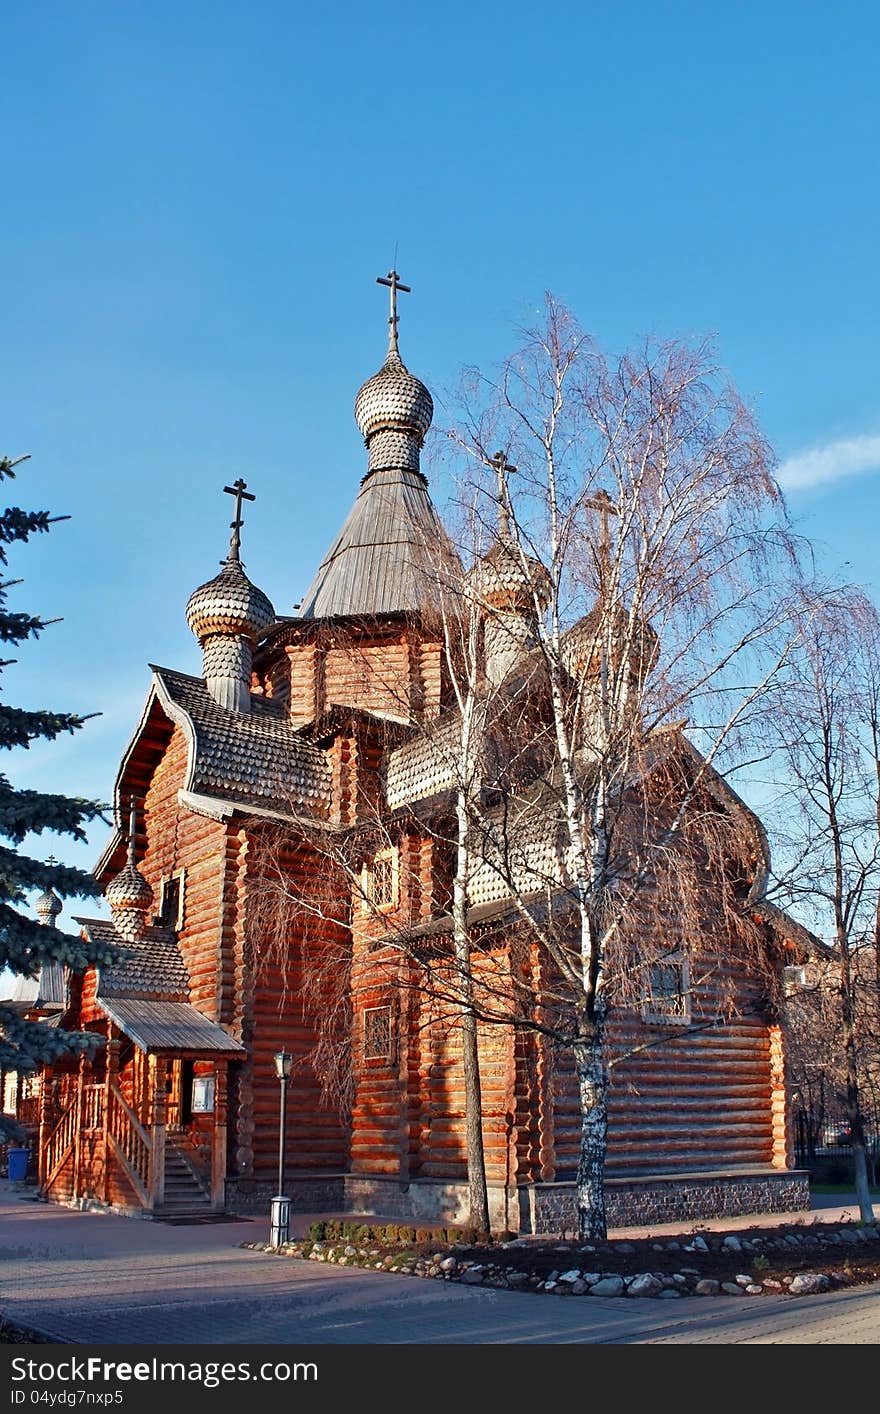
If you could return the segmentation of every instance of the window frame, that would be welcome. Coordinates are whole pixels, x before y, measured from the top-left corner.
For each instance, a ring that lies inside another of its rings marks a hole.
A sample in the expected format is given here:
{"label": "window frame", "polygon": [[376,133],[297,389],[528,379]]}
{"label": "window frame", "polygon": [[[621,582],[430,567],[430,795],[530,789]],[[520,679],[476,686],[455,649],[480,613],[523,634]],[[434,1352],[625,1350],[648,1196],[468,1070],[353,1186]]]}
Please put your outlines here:
{"label": "window frame", "polygon": [[[185,904],[185,891],[186,869],[181,868],[164,877],[161,881],[160,888],[160,896],[159,919],[162,926],[173,928],[175,932],[180,932],[183,927]],[[165,919],[166,886],[176,882],[178,886],[178,896],[176,916],[173,921]]]}
{"label": "window frame", "polygon": [[[690,1025],[692,1016],[690,967],[686,952],[677,949],[647,963],[646,982],[646,992],[642,1002],[641,1011],[643,1022],[656,1025],[685,1026]],[[673,968],[678,970],[680,984],[676,993],[667,993],[662,996],[655,995],[653,988],[654,968]],[[680,1011],[670,1009],[680,1003]],[[667,997],[672,1006],[663,1005]]]}
{"label": "window frame", "polygon": [[[394,846],[389,846],[376,851],[364,864],[361,872],[362,912],[390,913],[399,906],[399,862],[398,849]],[[375,867],[377,863],[389,861],[391,867],[390,890],[390,898],[384,902],[379,902],[375,896]]]}
{"label": "window frame", "polygon": [[[363,1008],[362,1017],[362,1054],[364,1062],[378,1062],[388,1064],[393,1062],[394,1056],[394,1021],[391,1003],[384,1003]],[[367,1017],[376,1017],[379,1013],[384,1013],[387,1019],[385,1029],[387,1040],[386,1049],[381,1051],[376,1050],[368,1051],[368,1043],[370,1036],[370,1026]]]}

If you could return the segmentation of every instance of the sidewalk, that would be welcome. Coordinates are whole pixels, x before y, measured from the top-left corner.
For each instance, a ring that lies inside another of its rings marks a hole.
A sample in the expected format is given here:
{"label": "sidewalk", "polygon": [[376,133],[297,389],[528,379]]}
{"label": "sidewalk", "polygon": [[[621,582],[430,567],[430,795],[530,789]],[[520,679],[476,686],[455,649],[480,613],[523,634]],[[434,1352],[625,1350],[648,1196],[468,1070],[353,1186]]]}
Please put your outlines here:
{"label": "sidewalk", "polygon": [[[25,1197],[17,1186],[0,1180],[0,1312],[11,1321],[77,1345],[164,1345],[561,1344],[673,1343],[876,1344],[880,1341],[880,1283],[802,1299],[779,1295],[754,1299],[683,1297],[678,1302],[593,1298],[583,1301],[536,1298],[533,1294],[479,1288],[310,1262],[280,1259],[242,1248],[242,1243],[268,1239],[268,1217],[180,1226],[58,1207]],[[727,1226],[817,1220],[851,1212],[850,1205],[833,1204],[805,1213],[716,1221]],[[298,1214],[295,1229],[304,1231],[313,1215]]]}

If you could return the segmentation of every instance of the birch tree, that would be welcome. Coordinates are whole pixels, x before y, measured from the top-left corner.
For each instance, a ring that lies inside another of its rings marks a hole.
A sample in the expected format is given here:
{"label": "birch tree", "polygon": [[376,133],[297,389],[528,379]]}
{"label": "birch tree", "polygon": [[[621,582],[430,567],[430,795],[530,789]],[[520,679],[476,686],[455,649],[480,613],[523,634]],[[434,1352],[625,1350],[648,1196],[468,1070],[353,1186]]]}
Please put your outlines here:
{"label": "birch tree", "polygon": [[[786,863],[777,880],[777,892],[793,907],[804,914],[829,947],[814,988],[831,1003],[812,1007],[819,1026],[830,1011],[836,1023],[832,1045],[837,1065],[829,1066],[828,1079],[843,1099],[850,1132],[856,1194],[863,1221],[874,1220],[869,1188],[863,1096],[877,1070],[880,1037],[877,1032],[878,1004],[877,921],[880,892],[880,734],[878,730],[878,684],[880,680],[880,625],[876,608],[861,590],[847,589],[826,597],[820,608],[805,615],[796,653],[788,660],[783,708],[773,722],[782,763],[783,815],[779,829],[786,846]],[[872,951],[874,966],[864,965]]]}
{"label": "birch tree", "polygon": [[[473,374],[465,387],[461,420],[452,435],[475,483],[498,463],[497,446],[517,474],[502,478],[500,497],[506,536],[533,588],[532,616],[553,758],[512,810],[478,811],[473,833],[481,839],[481,867],[495,874],[517,909],[522,935],[549,959],[554,983],[538,999],[512,993],[494,1014],[517,1012],[515,1024],[537,1026],[571,1051],[578,1083],[582,1129],[577,1181],[578,1228],[583,1239],[605,1236],[609,1008],[637,1004],[652,966],[665,956],[649,920],[662,899],[674,904],[697,978],[704,925],[700,895],[704,864],[713,872],[726,927],[755,949],[755,932],[745,921],[766,877],[763,858],[745,885],[746,861],[765,847],[756,818],[728,791],[724,811],[711,808],[726,774],[749,759],[758,715],[767,710],[793,640],[791,584],[798,563],[768,447],[748,409],[714,364],[708,346],[667,343],[609,360],[551,297],[545,319],[495,377]],[[536,866],[528,840],[554,835],[562,841],[551,868]],[[488,1016],[495,1004],[485,995],[480,999]]]}

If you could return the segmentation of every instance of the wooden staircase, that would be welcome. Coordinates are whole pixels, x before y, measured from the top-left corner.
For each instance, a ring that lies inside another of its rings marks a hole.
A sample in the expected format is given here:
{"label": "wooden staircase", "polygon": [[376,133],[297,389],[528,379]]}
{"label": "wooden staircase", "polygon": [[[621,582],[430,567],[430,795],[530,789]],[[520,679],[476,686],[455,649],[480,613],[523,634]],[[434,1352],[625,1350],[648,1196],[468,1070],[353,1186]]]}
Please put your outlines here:
{"label": "wooden staircase", "polygon": [[164,1203],[154,1210],[155,1216],[163,1218],[173,1217],[179,1218],[207,1216],[213,1212],[210,1191],[200,1176],[190,1154],[190,1147],[183,1138],[168,1132],[165,1143]]}

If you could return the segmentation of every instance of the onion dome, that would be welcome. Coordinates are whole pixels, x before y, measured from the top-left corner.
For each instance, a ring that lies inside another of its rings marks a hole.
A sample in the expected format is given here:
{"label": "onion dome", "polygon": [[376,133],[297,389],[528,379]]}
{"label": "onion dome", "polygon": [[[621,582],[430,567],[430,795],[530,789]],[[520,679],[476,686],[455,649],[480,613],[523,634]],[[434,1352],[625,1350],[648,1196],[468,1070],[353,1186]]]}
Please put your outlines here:
{"label": "onion dome", "polygon": [[433,400],[427,387],[407,369],[396,348],[390,349],[383,367],[362,385],[355,399],[355,417],[359,430],[368,444],[373,434],[383,431],[410,431],[417,434],[421,444],[430,426],[433,416]]}
{"label": "onion dome", "polygon": [[386,277],[379,277],[378,283],[388,286],[391,294],[388,352],[383,367],[360,387],[355,400],[355,420],[368,448],[369,459],[367,477],[378,471],[396,469],[420,473],[419,454],[433,417],[433,400],[426,386],[408,370],[400,357],[397,333],[397,290],[411,291],[401,283],[396,271],[392,269]]}
{"label": "onion dome", "polygon": [[[574,677],[580,677],[596,665],[606,642],[609,627],[604,620],[601,606],[598,602],[590,611],[564,633],[561,646],[563,661],[567,671]],[[642,681],[655,665],[659,654],[659,639],[654,629],[647,622],[638,622],[631,631],[629,615],[619,604],[614,610],[610,632],[613,646],[625,644],[629,638],[630,666],[632,675]]]}
{"label": "onion dome", "polygon": [[136,800],[132,796],[130,809],[127,860],[121,871],[112,880],[105,891],[105,896],[110,906],[113,922],[118,933],[128,941],[134,941],[144,935],[153,901],[153,889],[135,865]]}
{"label": "onion dome", "polygon": [[477,562],[470,574],[471,583],[483,603],[494,608],[533,608],[536,597],[540,606],[545,606],[550,596],[550,580],[545,567],[536,559],[523,555],[510,540],[503,536],[497,539],[485,556]]}
{"label": "onion dome", "polygon": [[129,861],[110,883],[105,892],[105,896],[112,910],[120,909],[133,909],[145,912],[151,907],[153,898],[152,888],[133,862]]}
{"label": "onion dome", "polygon": [[37,897],[34,905],[34,909],[40,923],[44,926],[55,927],[55,921],[63,907],[62,901],[51,887]]}
{"label": "onion dome", "polygon": [[189,598],[186,609],[186,616],[189,627],[200,641],[214,635],[245,637],[255,643],[276,620],[275,610],[267,596],[248,579],[237,556],[230,553],[219,575],[196,589]]}

